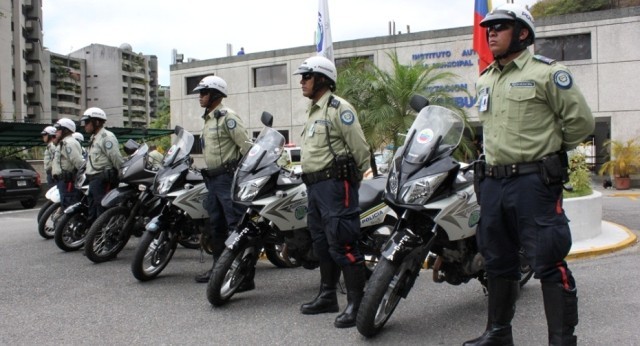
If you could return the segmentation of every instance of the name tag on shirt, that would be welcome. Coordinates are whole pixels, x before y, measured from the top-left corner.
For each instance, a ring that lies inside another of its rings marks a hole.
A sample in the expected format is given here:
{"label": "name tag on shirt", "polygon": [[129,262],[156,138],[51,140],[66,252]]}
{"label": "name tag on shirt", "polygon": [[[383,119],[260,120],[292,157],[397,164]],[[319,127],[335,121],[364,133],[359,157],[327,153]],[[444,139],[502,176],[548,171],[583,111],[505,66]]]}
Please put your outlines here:
{"label": "name tag on shirt", "polygon": [[488,110],[489,104],[489,88],[485,88],[480,90],[478,94],[479,98],[478,102],[479,112],[485,112]]}

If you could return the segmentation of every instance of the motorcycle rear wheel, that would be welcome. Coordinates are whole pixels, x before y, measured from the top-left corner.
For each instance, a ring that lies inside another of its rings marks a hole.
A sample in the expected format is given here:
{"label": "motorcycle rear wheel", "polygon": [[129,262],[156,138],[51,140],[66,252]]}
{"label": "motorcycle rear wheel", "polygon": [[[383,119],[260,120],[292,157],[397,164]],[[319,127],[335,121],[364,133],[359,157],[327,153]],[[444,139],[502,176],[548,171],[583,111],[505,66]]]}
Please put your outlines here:
{"label": "motorcycle rear wheel", "polygon": [[357,315],[356,324],[358,330],[364,337],[371,337],[379,333],[396,308],[401,298],[407,284],[412,280],[411,273],[406,267],[401,264],[395,264],[382,257],[374,271],[369,281]]}
{"label": "motorcycle rear wheel", "polygon": [[55,232],[55,226],[56,218],[59,218],[60,214],[56,214],[60,207],[60,203],[54,203],[52,201],[48,208],[43,212],[38,221],[38,231],[41,236],[45,239],[53,239]]}
{"label": "motorcycle rear wheel", "polygon": [[251,271],[256,256],[259,249],[254,245],[248,243],[235,250],[226,249],[215,264],[212,274],[207,286],[207,298],[213,306],[220,306],[224,304],[233,296],[240,285]]}
{"label": "motorcycle rear wheel", "polygon": [[84,249],[86,257],[94,263],[101,263],[115,258],[124,247],[128,241],[131,235],[130,229],[125,229],[127,218],[129,217],[130,209],[123,206],[119,206],[108,209],[98,217],[89,230],[87,235]]}
{"label": "motorcycle rear wheel", "polygon": [[176,237],[171,235],[168,231],[164,230],[157,232],[144,232],[137,247],[131,267],[133,276],[140,281],[148,281],[157,277],[167,265],[176,251],[177,245]]}
{"label": "motorcycle rear wheel", "polygon": [[68,214],[63,214],[56,222],[54,234],[54,239],[57,246],[61,249],[67,252],[76,251],[80,249],[84,244],[86,239],[87,229],[88,228],[86,216],[84,213],[78,212],[80,213]]}

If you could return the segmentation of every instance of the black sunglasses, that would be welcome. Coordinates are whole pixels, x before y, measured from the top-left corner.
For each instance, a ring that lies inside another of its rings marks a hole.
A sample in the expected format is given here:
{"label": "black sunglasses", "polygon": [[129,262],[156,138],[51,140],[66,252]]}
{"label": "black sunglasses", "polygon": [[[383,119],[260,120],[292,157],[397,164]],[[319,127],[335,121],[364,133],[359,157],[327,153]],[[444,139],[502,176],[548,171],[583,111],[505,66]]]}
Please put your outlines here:
{"label": "black sunglasses", "polygon": [[490,25],[486,27],[487,33],[488,33],[492,30],[499,32],[507,30],[513,27],[511,24],[505,23],[498,23],[496,24]]}
{"label": "black sunglasses", "polygon": [[206,90],[200,90],[199,93],[200,96],[204,96],[209,95],[209,90],[205,89]]}
{"label": "black sunglasses", "polygon": [[302,80],[306,81],[312,78],[313,78],[313,74],[311,73],[305,73],[301,74],[301,76]]}

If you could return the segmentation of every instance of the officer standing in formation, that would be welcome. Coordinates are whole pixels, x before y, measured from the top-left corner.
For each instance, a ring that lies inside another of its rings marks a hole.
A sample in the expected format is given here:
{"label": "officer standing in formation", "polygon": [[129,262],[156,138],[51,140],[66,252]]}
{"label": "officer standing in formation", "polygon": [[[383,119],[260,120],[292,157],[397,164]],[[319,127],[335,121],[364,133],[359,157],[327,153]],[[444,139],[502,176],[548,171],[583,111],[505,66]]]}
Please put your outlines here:
{"label": "officer standing in formation", "polygon": [[82,155],[85,160],[87,159],[88,154],[86,150],[83,146],[84,141],[84,137],[81,133],[77,132],[74,132],[72,135],[78,142],[81,146],[82,150]]}
{"label": "officer standing in formation", "polygon": [[358,240],[360,236],[359,199],[358,188],[363,175],[370,165],[370,151],[354,109],[347,101],[334,95],[337,77],[336,67],[332,62],[321,56],[314,56],[304,61],[294,74],[301,74],[302,95],[312,100],[307,110],[307,119],[302,136],[302,178],[308,188],[308,209],[307,222],[312,237],[314,250],[320,261],[321,284],[318,296],[312,301],[301,306],[301,314],[316,314],[339,311],[336,293],[336,286],[342,269],[347,290],[348,304],[343,313],[337,316],[333,325],[339,328],[355,327],[356,316],[363,294],[366,277],[363,256],[358,247]]}
{"label": "officer standing in formation", "polygon": [[101,204],[101,200],[110,189],[117,187],[118,181],[118,171],[124,160],[120,152],[117,138],[112,132],[105,129],[104,125],[106,121],[106,114],[101,108],[93,107],[86,110],[80,120],[82,126],[84,126],[85,132],[91,135],[88,152],[88,160],[86,172],[87,179],[89,180],[89,192],[88,196],[89,206],[89,212],[88,219],[91,221],[95,220],[104,210]]}
{"label": "officer standing in formation", "polygon": [[[207,168],[201,170],[208,191],[208,195],[205,206],[209,214],[210,227],[209,232],[209,240],[213,253],[214,265],[224,250],[228,231],[235,228],[241,216],[245,211],[243,207],[234,204],[231,199],[231,186],[233,175],[240,159],[249,150],[251,143],[246,129],[240,117],[231,109],[222,104],[222,99],[227,97],[227,83],[221,78],[217,76],[208,76],[203,78],[194,91],[199,92],[199,98],[200,106],[205,109],[203,114],[204,126],[202,133],[202,141],[204,158]],[[249,275],[248,279],[240,285],[236,292],[246,291],[254,288],[253,275]],[[195,277],[196,282],[205,283],[209,281],[213,268]]]}
{"label": "officer standing in formation", "polygon": [[483,125],[485,164],[475,170],[484,174],[477,191],[482,214],[477,233],[478,246],[485,260],[485,266],[488,276],[488,321],[486,331],[478,338],[468,341],[463,345],[513,345],[511,322],[514,315],[520,277],[519,248],[523,248],[536,276],[541,282],[550,345],[576,345],[574,329],[578,322],[576,283],[564,259],[571,248],[571,234],[562,205],[563,184],[567,179],[568,165],[566,151],[573,149],[594,131],[594,119],[568,68],[548,58],[532,55],[527,48],[534,42],[535,30],[533,18],[525,8],[512,4],[505,4],[488,13],[480,25],[486,29],[486,37],[495,60],[481,75],[477,84],[479,118]]}
{"label": "officer standing in formation", "polygon": [[74,184],[77,173],[82,167],[85,162],[82,156],[82,149],[79,143],[72,136],[76,129],[75,123],[66,117],[58,120],[54,126],[56,129],[56,142],[57,142],[52,160],[52,172],[53,180],[56,184],[60,194],[62,208],[66,208],[78,201],[78,193]]}
{"label": "officer standing in formation", "polygon": [[43,163],[46,174],[47,184],[52,185],[53,184],[52,169],[52,159],[54,155],[56,143],[56,128],[52,126],[45,127],[41,133],[43,141],[46,145],[43,155]]}

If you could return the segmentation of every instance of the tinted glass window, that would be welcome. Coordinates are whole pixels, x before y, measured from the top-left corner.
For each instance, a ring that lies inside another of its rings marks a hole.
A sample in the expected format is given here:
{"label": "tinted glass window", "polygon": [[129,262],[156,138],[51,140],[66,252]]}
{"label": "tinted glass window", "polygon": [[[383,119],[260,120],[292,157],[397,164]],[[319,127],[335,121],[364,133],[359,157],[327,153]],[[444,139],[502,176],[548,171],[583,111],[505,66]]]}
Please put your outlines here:
{"label": "tinted glass window", "polygon": [[33,170],[27,162],[21,161],[0,161],[0,170],[13,169],[22,169]]}
{"label": "tinted glass window", "polygon": [[535,53],[557,60],[563,61],[578,60],[591,59],[591,34],[579,34],[577,35],[573,35],[554,37],[537,38],[535,42]]}
{"label": "tinted glass window", "polygon": [[255,68],[253,69],[254,75],[254,87],[263,87],[267,86],[287,84],[288,80],[286,70],[286,64],[278,65]]}

